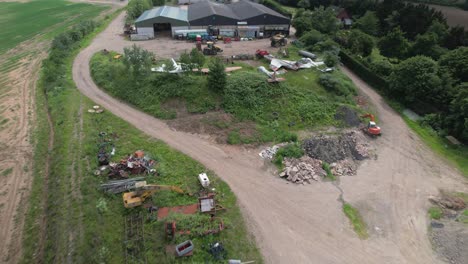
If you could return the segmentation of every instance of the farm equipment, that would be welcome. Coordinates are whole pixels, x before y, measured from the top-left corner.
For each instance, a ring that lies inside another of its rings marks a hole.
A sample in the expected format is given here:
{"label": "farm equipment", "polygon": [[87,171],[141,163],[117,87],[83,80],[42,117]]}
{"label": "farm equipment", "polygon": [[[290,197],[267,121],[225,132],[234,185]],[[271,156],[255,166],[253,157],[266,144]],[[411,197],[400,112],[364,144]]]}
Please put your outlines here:
{"label": "farm equipment", "polygon": [[207,42],[207,48],[206,46],[203,50],[203,54],[206,55],[218,55],[216,54],[220,53],[224,51],[219,47],[213,44],[213,42]]}
{"label": "farm equipment", "polygon": [[269,55],[269,52],[265,50],[259,50],[261,49],[257,50],[255,54],[258,60],[259,59],[260,59],[267,55]]}
{"label": "farm equipment", "polygon": [[370,119],[369,122],[367,126],[363,128],[364,132],[372,136],[381,136],[381,128],[378,126],[376,124],[374,115],[368,113],[360,117],[364,118],[368,118]]}
{"label": "farm equipment", "polygon": [[129,192],[124,193],[123,196],[124,206],[127,208],[131,208],[139,206],[149,197],[150,197],[155,193],[162,190],[168,190],[183,194],[184,192],[182,189],[176,186],[161,185],[157,185],[149,184],[150,185],[145,185],[139,188],[135,191]]}
{"label": "farm equipment", "polygon": [[274,47],[286,46],[287,44],[287,39],[284,35],[278,34],[276,35],[275,35],[270,38],[271,42],[271,46]]}

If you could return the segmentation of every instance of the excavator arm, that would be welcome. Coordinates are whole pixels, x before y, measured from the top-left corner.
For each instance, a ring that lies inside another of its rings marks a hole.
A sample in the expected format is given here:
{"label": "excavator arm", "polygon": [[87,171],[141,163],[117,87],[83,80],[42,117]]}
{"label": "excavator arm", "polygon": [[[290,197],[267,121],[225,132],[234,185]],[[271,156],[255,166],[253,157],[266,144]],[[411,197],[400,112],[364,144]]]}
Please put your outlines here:
{"label": "excavator arm", "polygon": [[155,193],[159,191],[164,190],[173,191],[181,194],[185,193],[181,188],[177,186],[161,185],[147,184],[149,185],[142,186],[139,190],[131,192],[127,192],[123,194],[124,207],[129,208],[139,206],[149,197],[150,197]]}
{"label": "excavator arm", "polygon": [[369,121],[375,122],[375,118],[374,115],[373,115],[369,113],[366,114],[361,116],[363,118],[368,118],[371,120]]}

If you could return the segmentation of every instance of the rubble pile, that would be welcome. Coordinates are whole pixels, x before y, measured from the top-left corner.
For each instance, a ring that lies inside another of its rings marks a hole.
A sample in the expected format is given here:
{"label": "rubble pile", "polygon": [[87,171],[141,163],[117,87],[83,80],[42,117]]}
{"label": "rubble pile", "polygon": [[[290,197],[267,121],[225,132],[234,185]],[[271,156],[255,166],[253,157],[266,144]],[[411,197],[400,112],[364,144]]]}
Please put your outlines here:
{"label": "rubble pile", "polygon": [[340,161],[332,163],[330,165],[331,172],[336,176],[355,175],[357,170],[357,165],[353,162],[348,159],[345,159]]}
{"label": "rubble pile", "polygon": [[321,177],[327,176],[325,172],[322,167],[322,161],[308,157],[309,156],[304,156],[299,159],[285,158],[283,162],[285,169],[280,173],[280,177],[285,177],[288,181],[299,184],[311,183],[311,180],[319,181]]}
{"label": "rubble pile", "polygon": [[287,145],[287,143],[280,143],[282,144],[278,144],[271,147],[268,147],[260,152],[259,155],[264,159],[273,159],[273,158],[277,152],[280,148]]}
{"label": "rubble pile", "polygon": [[101,167],[97,170],[95,172],[96,175],[103,175],[108,174],[109,178],[120,179],[127,179],[130,175],[147,174],[153,174],[157,172],[154,168],[156,161],[146,156],[144,152],[139,150],[133,154],[128,156],[121,160],[117,163],[113,162],[109,162],[109,164]]}
{"label": "rubble pile", "polygon": [[317,136],[304,141],[303,146],[307,155],[313,158],[321,160],[331,164],[340,161],[347,159],[356,160],[361,160],[369,158],[369,154],[368,143],[363,140],[354,130],[338,136],[325,135]]}
{"label": "rubble pile", "polygon": [[464,200],[462,198],[458,197],[454,197],[446,195],[441,196],[443,197],[439,197],[431,196],[429,197],[429,201],[434,204],[444,209],[456,210],[457,211],[462,210],[466,208],[466,204]]}

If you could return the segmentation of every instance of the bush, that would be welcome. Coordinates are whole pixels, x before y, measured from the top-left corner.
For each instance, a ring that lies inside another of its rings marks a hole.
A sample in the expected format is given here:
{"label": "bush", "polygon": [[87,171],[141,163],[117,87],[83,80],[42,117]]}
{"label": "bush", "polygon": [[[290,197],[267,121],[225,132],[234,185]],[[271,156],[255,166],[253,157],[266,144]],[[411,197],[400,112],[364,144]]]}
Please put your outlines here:
{"label": "bush", "polygon": [[261,0],[260,3],[274,10],[283,15],[288,17],[292,17],[292,13],[291,13],[274,0]]}
{"label": "bush", "polygon": [[253,72],[240,72],[229,79],[224,92],[224,105],[225,111],[236,115],[241,118],[254,119],[268,100],[272,93],[273,86],[269,86],[265,80],[264,76],[259,73]]}
{"label": "bush", "polygon": [[345,51],[341,50],[340,55],[341,61],[355,73],[362,79],[368,83],[372,85],[377,89],[386,91],[389,85],[387,81],[383,78],[379,76],[372,71],[361,63],[359,62],[351,56],[346,53]]}
{"label": "bush", "polygon": [[329,179],[333,181],[337,180],[336,179],[335,175],[332,172],[330,168],[330,166],[327,162],[323,162],[322,165],[322,167],[325,171],[327,175],[325,176]]}
{"label": "bush", "polygon": [[313,46],[319,42],[324,40],[327,37],[318,31],[313,29],[304,34],[300,39],[301,42],[308,48]]}
{"label": "bush", "polygon": [[287,157],[292,158],[299,158],[303,156],[304,155],[304,151],[300,145],[301,144],[295,143],[293,144],[289,144],[279,149],[275,155],[273,161],[273,163],[279,167],[283,166],[282,165],[283,159]]}
{"label": "bush", "polygon": [[322,74],[319,78],[319,83],[323,86],[328,90],[333,92],[340,96],[344,96],[346,97],[354,95],[357,95],[357,92],[355,88],[350,83],[346,82],[342,79],[341,79],[334,75],[330,74]]}
{"label": "bush", "polygon": [[442,210],[438,207],[433,207],[429,208],[428,212],[431,219],[435,219],[437,220],[441,218],[443,214]]}
{"label": "bush", "polygon": [[371,61],[370,65],[370,69],[376,74],[381,77],[386,78],[390,76],[393,71],[394,67],[392,63],[387,59],[378,59],[380,60],[375,60]]}

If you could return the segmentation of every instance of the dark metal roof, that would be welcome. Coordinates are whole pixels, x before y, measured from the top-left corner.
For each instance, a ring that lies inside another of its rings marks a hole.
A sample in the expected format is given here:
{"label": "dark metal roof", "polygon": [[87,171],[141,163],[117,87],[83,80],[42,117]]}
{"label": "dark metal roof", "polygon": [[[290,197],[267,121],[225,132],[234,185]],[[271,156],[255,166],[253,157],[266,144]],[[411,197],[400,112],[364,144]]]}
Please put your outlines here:
{"label": "dark metal roof", "polygon": [[241,1],[233,3],[228,5],[234,12],[240,20],[243,20],[263,15],[269,15],[287,19],[289,19],[281,14],[261,4],[260,4],[250,1],[241,0]]}
{"label": "dark metal roof", "polygon": [[191,21],[207,17],[216,15],[234,19],[238,19],[237,15],[232,11],[229,5],[216,3],[209,1],[203,1],[193,4],[188,7],[188,20]]}
{"label": "dark metal roof", "polygon": [[217,3],[210,1],[203,1],[193,4],[188,7],[188,20],[190,21],[197,20],[203,18],[217,15],[241,21],[260,16],[267,15],[280,18],[289,20],[290,19],[277,12],[263,5],[249,1],[245,0],[241,0],[231,4],[223,4]]}

